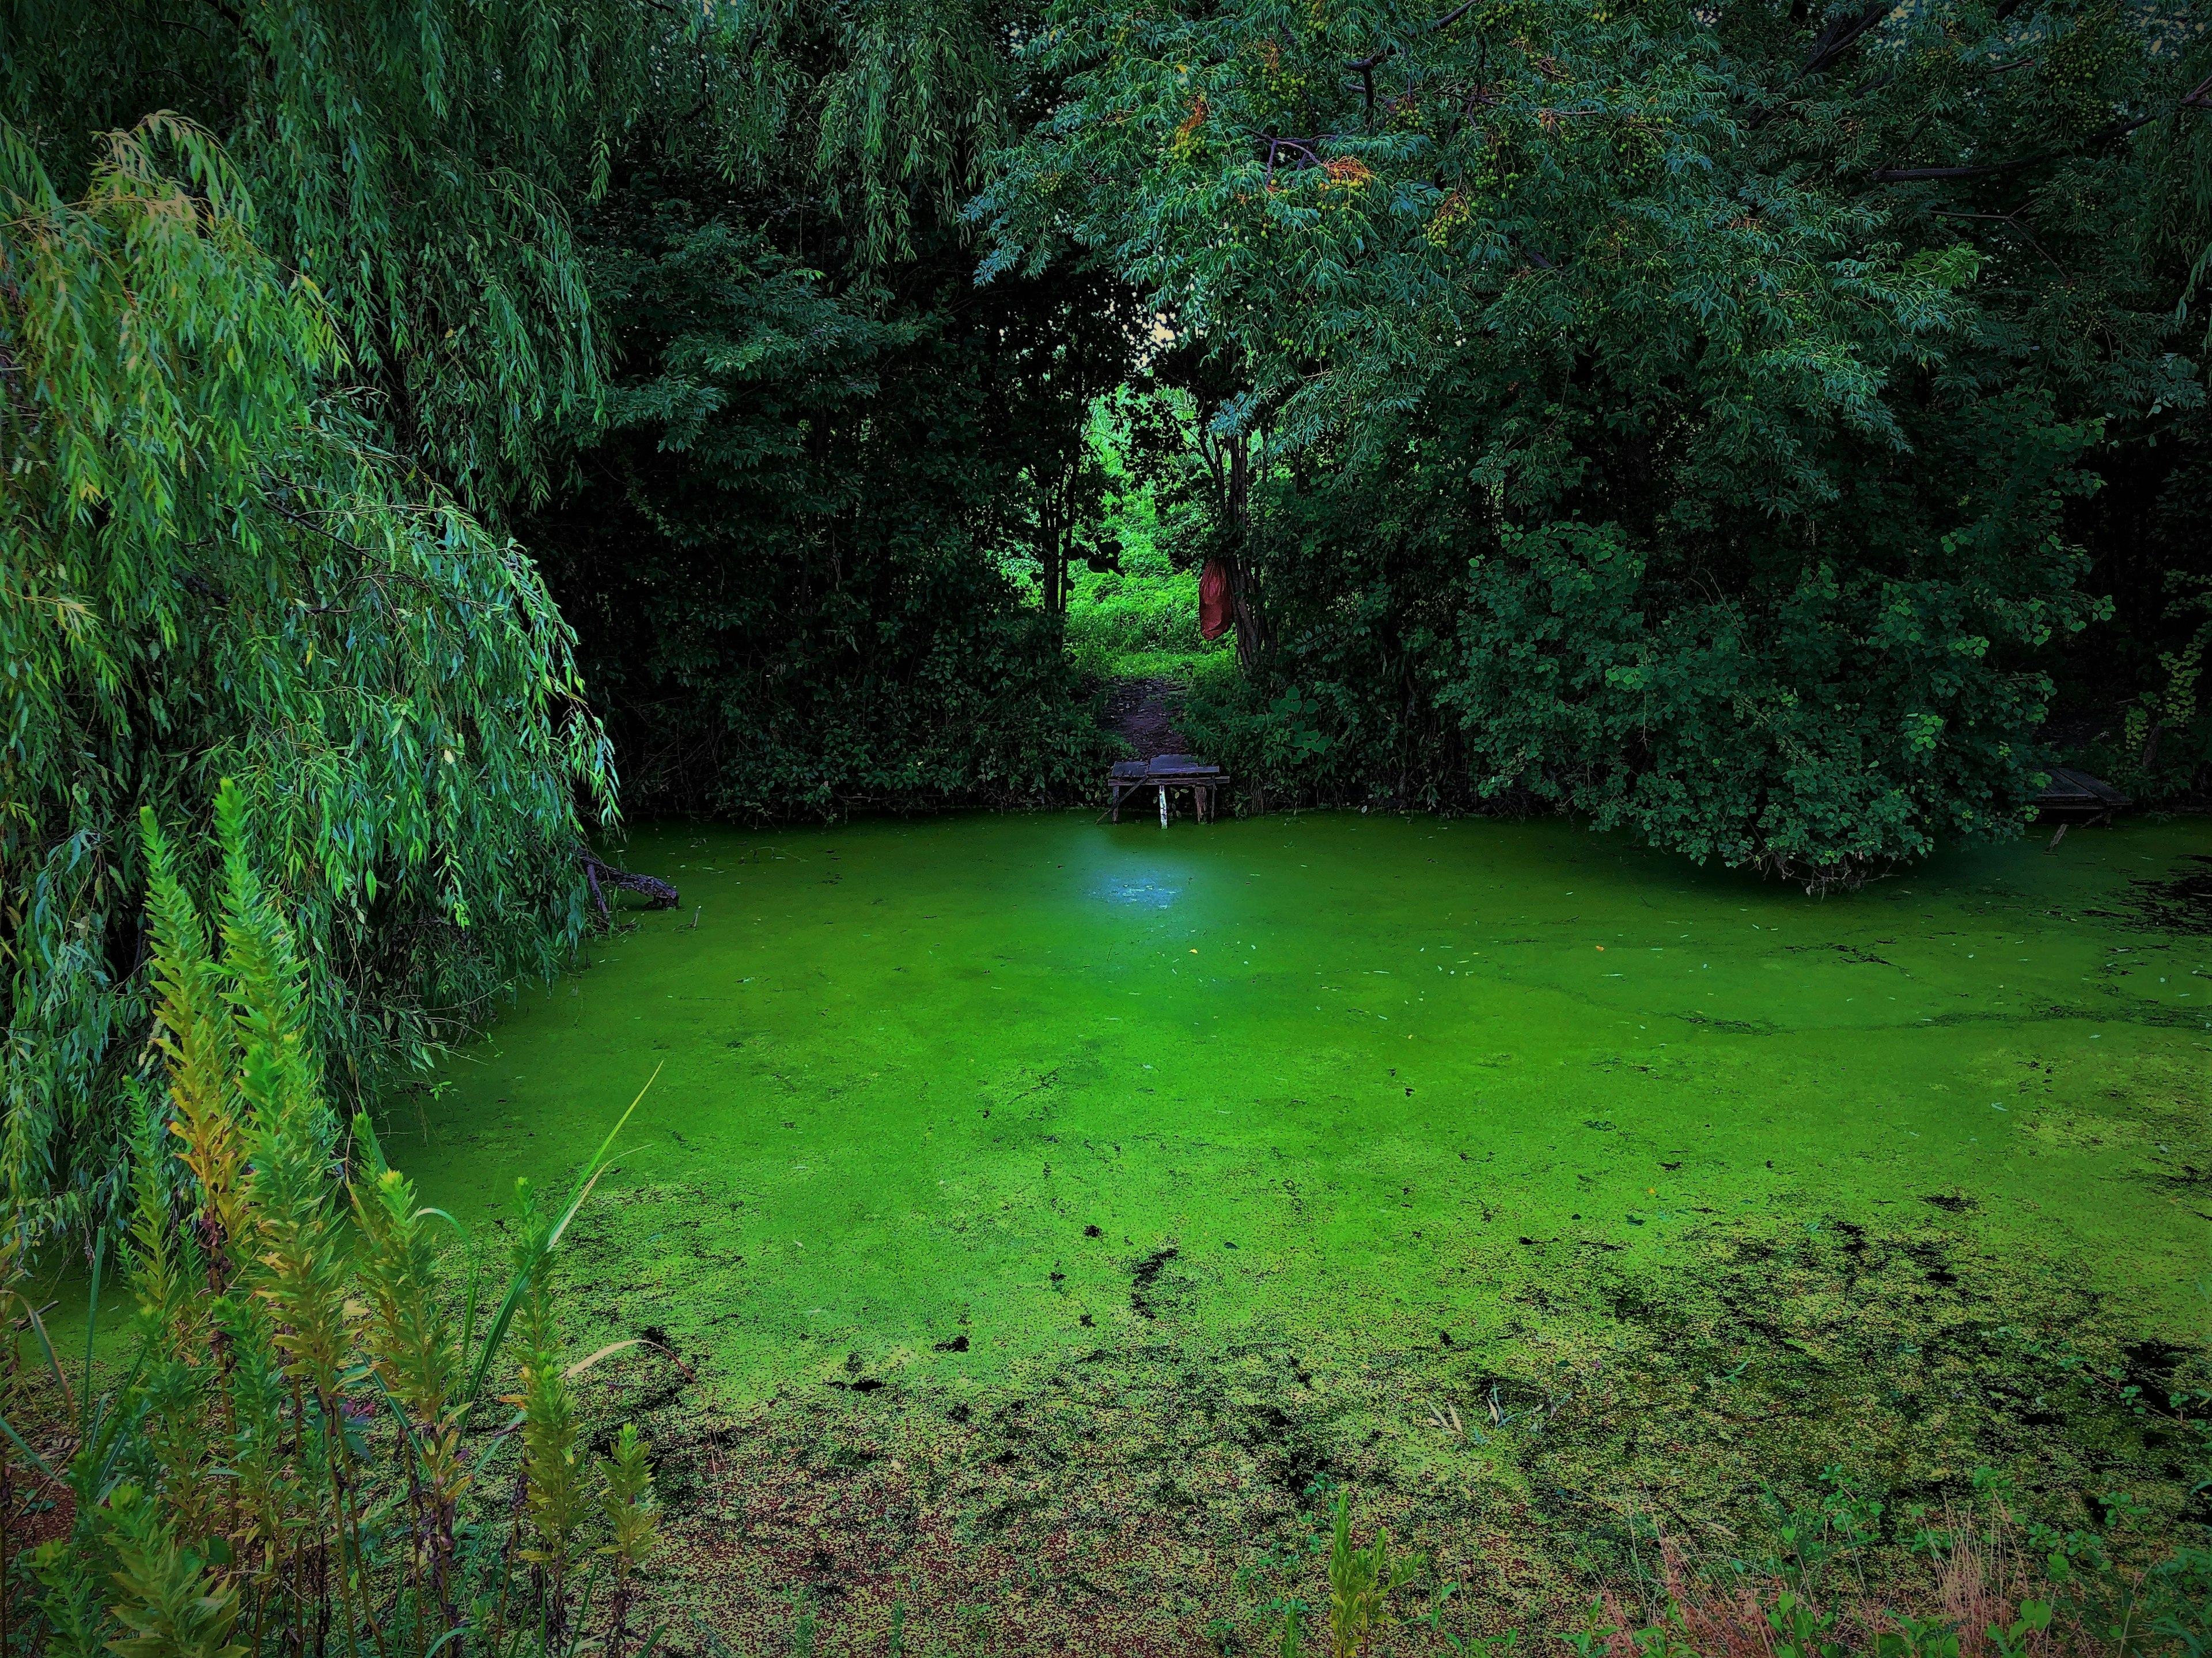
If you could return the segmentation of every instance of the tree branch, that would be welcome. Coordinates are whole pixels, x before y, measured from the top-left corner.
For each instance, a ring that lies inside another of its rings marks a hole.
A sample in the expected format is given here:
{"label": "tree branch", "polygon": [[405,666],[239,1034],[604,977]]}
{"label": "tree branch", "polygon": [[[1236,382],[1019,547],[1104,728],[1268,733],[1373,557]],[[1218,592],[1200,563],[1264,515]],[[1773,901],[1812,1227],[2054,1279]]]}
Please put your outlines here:
{"label": "tree branch", "polygon": [[1936,209],[1930,210],[1931,216],[1948,219],[1991,222],[2008,226],[2032,248],[2063,275],[2065,268],[2039,244],[2020,222],[2017,210],[2011,214],[1991,214]]}
{"label": "tree branch", "polygon": [[[2155,112],[2114,124],[2089,137],[2075,150],[2050,150],[2036,155],[2017,158],[1997,163],[1950,167],[1878,169],[1871,177],[1874,183],[1881,184],[1929,181],[1988,176],[2013,172],[2090,149],[2126,136],[2161,117]],[[2180,106],[2189,106],[2191,99],[2184,99]],[[2212,80],[2208,80],[2207,88],[2212,89]]]}
{"label": "tree branch", "polygon": [[1516,237],[1510,237],[1509,240],[1517,252],[1540,270],[1550,271],[1559,269],[1555,264],[1534,248]]}
{"label": "tree branch", "polygon": [[[1440,32],[1463,16],[1474,8],[1477,0],[1465,0],[1462,3],[1430,22],[1423,32],[1431,33]],[[1351,60],[1346,67],[1363,73],[1369,72],[1401,50],[1394,46],[1364,58]]]}
{"label": "tree branch", "polygon": [[1816,39],[1811,54],[1796,79],[1820,73],[1831,66],[1885,18],[1892,9],[1887,0],[1876,0],[1856,15],[1833,19]]}
{"label": "tree branch", "polygon": [[1876,184],[1933,181],[1995,175],[2021,169],[2048,158],[2039,155],[1995,164],[1911,168],[1884,168],[1877,170],[1871,177]]}

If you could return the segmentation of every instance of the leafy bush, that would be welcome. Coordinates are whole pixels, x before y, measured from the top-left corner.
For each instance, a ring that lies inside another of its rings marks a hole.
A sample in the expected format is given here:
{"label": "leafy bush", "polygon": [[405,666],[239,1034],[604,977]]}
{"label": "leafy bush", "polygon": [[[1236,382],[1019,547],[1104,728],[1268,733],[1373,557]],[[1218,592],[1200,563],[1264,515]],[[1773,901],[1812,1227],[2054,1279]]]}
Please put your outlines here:
{"label": "leafy bush", "polygon": [[[1334,1510],[1326,1567],[1328,1594],[1321,1631],[1328,1658],[1359,1658],[1384,1622],[1393,1593],[1428,1573],[1430,1562],[1421,1555],[1391,1557],[1389,1532],[1383,1528],[1364,1549],[1352,1539],[1349,1492],[1340,1493]],[[1279,1644],[1279,1658],[1300,1658],[1304,1649],[1301,1612],[1296,1606],[1285,1612]]]}
{"label": "leafy bush", "polygon": [[[409,1181],[386,1165],[365,1114],[345,1148],[319,1083],[301,963],[277,895],[258,876],[244,793],[226,782],[216,805],[224,875],[219,925],[212,930],[189,896],[150,808],[143,813],[158,1034],[167,1096],[148,1112],[137,1142],[127,1256],[137,1354],[115,1389],[100,1394],[90,1356],[72,1385],[23,1291],[23,1258],[11,1248],[4,1295],[40,1339],[52,1384],[45,1425],[6,1428],[9,1491],[23,1475],[65,1515],[66,1531],[28,1555],[33,1638],[52,1653],[218,1658],[305,1650],[433,1652],[461,1633],[496,1650],[574,1651],[600,1578],[611,1580],[598,1633],[611,1655],[626,1647],[637,1570],[652,1552],[658,1522],[643,1445],[628,1430],[595,1467],[581,1443],[554,1324],[552,1255],[605,1159],[611,1134],[554,1218],[520,1181],[514,1278],[495,1309],[481,1303],[473,1249],[461,1284],[442,1266],[438,1228],[459,1224],[417,1204]],[[521,1344],[514,1393],[501,1400],[489,1393],[508,1336]],[[520,1436],[511,1491],[491,1489],[494,1452]],[[91,1321],[96,1326],[106,1234],[94,1253]],[[3,1217],[11,1245],[24,1235],[19,1210]]]}
{"label": "leafy bush", "polygon": [[1176,671],[1223,647],[1200,638],[1195,574],[1150,575],[1130,572],[1096,577],[1077,583],[1077,595],[1066,613],[1065,635],[1068,655],[1079,670],[1107,679]]}

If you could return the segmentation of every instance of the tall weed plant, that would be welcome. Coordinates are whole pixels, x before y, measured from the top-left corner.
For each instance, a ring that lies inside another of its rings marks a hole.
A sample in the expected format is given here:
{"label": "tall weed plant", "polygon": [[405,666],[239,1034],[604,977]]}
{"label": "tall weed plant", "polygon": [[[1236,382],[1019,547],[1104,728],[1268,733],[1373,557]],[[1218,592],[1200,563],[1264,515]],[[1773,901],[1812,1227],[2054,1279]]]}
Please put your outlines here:
{"label": "tall weed plant", "polygon": [[217,796],[220,911],[204,915],[150,811],[141,819],[150,880],[147,917],[166,1096],[149,1101],[132,1157],[133,1215],[116,1252],[134,1303],[125,1364],[104,1387],[93,1357],[108,1244],[102,1234],[92,1252],[92,1313],[82,1363],[65,1366],[27,1293],[26,1217],[6,1215],[0,1262],[11,1320],[4,1468],[7,1530],[35,1518],[48,1539],[0,1569],[14,1639],[61,1658],[224,1658],[489,1653],[642,1652],[656,1637],[632,1629],[640,1570],[653,1554],[658,1515],[645,1446],[629,1428],[595,1461],[583,1446],[571,1384],[621,1345],[564,1368],[556,1326],[553,1258],[568,1226],[609,1163],[611,1133],[554,1212],[522,1181],[511,1277],[496,1305],[484,1294],[473,1242],[452,1216],[420,1205],[406,1177],[388,1166],[366,1115],[343,1126],[326,1102],[311,1041],[301,963],[280,906],[253,866],[243,795],[226,780]]}

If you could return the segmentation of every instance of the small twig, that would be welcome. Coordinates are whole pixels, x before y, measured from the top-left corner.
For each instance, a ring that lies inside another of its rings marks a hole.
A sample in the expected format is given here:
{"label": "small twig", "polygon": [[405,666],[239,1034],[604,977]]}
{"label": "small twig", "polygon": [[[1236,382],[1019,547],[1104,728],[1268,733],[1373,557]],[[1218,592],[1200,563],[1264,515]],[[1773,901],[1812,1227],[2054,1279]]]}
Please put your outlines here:
{"label": "small twig", "polygon": [[1931,210],[1931,216],[1944,218],[1992,222],[2010,226],[2029,246],[2043,257],[2063,275],[2064,268],[2032,235],[2019,222],[2017,214],[1998,214],[1978,213],[1939,209]]}

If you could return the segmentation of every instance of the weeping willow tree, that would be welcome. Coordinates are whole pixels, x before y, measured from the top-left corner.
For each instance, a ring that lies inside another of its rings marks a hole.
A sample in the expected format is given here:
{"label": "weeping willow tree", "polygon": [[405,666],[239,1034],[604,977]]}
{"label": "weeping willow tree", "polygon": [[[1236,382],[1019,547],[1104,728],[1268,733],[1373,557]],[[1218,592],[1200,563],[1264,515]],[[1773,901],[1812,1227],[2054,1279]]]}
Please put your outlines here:
{"label": "weeping willow tree", "polygon": [[486,531],[547,488],[565,434],[597,418],[605,361],[569,223],[631,112],[690,92],[702,70],[697,9],[595,0],[434,0],[398,8],[322,0],[0,1],[0,120],[8,123],[0,276],[9,495],[0,525],[8,727],[0,923],[9,1051],[3,1169],[37,1229],[109,1203],[123,1175],[111,1126],[134,1075],[145,1012],[136,848],[121,829],[141,804],[182,823],[204,816],[209,777],[230,770],[256,798],[257,859],[279,878],[309,960],[316,1036],[342,1096],[473,1021],[502,985],[556,958],[582,923],[573,856],[577,795],[611,811],[611,765],[569,658],[570,639],[525,552]]}
{"label": "weeping willow tree", "polygon": [[122,1172],[114,1133],[144,1067],[148,990],[135,817],[146,806],[170,822],[204,822],[217,775],[237,778],[255,824],[252,857],[270,875],[308,961],[311,1024],[340,1098],[476,1016],[518,972],[550,966],[585,924],[575,865],[580,802],[611,814],[614,781],[602,734],[583,704],[568,634],[528,559],[386,447],[349,384],[349,335],[313,277],[283,269],[266,252],[246,180],[206,132],[159,115],[104,138],[76,197],[64,197],[22,133],[0,127],[0,1016],[5,1018],[5,1127],[0,1163],[14,1212],[40,1232],[113,1205]]}
{"label": "weeping willow tree", "polygon": [[[636,405],[662,393],[730,428],[731,447],[821,445],[827,402],[849,433],[883,434],[853,340],[920,342],[894,368],[916,386],[943,382],[978,409],[1006,404],[978,369],[1000,333],[957,313],[969,284],[952,216],[1021,90],[1006,52],[1024,11],[975,1],[423,0],[400,8],[333,0],[0,0],[0,119],[9,130],[0,190],[0,374],[4,374],[5,816],[0,887],[8,1044],[4,1171],[38,1229],[112,1203],[121,1176],[112,1125],[136,1075],[145,1014],[133,812],[194,822],[219,771],[252,794],[258,861],[280,881],[309,963],[317,1042],[341,1096],[469,1024],[501,985],[556,959],[582,923],[571,853],[584,813],[611,811],[611,752],[584,704],[569,634],[526,552],[500,537],[605,520],[610,413],[650,450],[673,424]],[[1060,666],[1056,637],[1029,627],[982,532],[1020,469],[1011,462],[895,546],[871,524],[787,539],[797,588],[716,544],[698,556],[739,593],[771,590],[806,616],[809,572],[827,567],[842,596],[825,631],[862,642],[903,628],[915,648],[872,659],[864,697],[920,712],[899,729],[943,727],[945,701],[1044,708],[997,772],[1030,778],[1093,739]],[[623,225],[669,193],[640,174],[679,180],[714,234],[763,245],[780,276],[765,286],[709,259],[713,310],[680,331],[702,358],[676,361],[606,282],[629,266],[574,227]],[[581,615],[637,608],[644,640],[676,635],[698,570],[641,583],[618,536],[566,591]],[[817,484],[842,465],[836,449],[765,479],[769,522],[819,520]],[[722,456],[698,449],[699,465],[620,504],[665,525]],[[749,367],[720,343],[776,335],[790,288],[820,317]],[[806,765],[845,739],[821,709],[798,708],[791,750]],[[918,418],[901,454],[957,471],[943,420]],[[687,687],[708,722],[744,727],[753,708]],[[598,652],[597,695],[630,664]],[[850,664],[826,650],[806,659],[834,681]],[[961,749],[940,769],[973,774],[981,762]]]}
{"label": "weeping willow tree", "polygon": [[574,202],[588,195],[627,119],[642,106],[691,98],[718,59],[697,54],[696,10],[595,0],[365,6],[327,0],[122,0],[91,8],[66,0],[0,0],[0,105],[65,192],[77,190],[97,155],[94,137],[169,109],[194,122],[225,146],[257,202],[264,246],[324,292],[356,380],[375,393],[371,409],[392,445],[422,459],[480,514],[543,489],[547,473],[546,432],[595,408],[605,363],[568,222]]}

